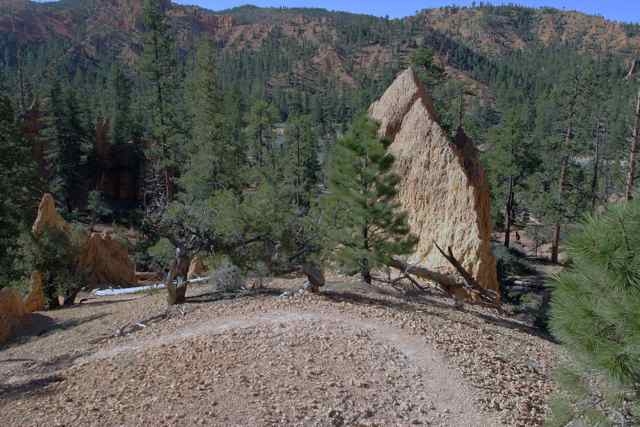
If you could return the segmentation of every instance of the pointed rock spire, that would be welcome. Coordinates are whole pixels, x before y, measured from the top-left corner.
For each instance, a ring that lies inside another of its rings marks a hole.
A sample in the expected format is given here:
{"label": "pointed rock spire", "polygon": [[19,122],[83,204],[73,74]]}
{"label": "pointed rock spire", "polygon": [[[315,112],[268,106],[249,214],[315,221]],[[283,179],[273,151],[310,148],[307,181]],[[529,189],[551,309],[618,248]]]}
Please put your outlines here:
{"label": "pointed rock spire", "polygon": [[489,187],[474,144],[461,129],[453,141],[440,126],[431,100],[414,70],[408,69],[399,75],[381,98],[370,107],[369,116],[380,124],[380,136],[391,140],[390,151],[396,158],[395,171],[401,178],[398,197],[403,209],[407,211],[412,232],[420,239],[415,253],[410,261],[433,270],[456,274],[455,270],[436,248],[436,243],[443,248],[451,247],[454,255],[484,289],[499,292],[495,257],[491,250],[491,224]]}

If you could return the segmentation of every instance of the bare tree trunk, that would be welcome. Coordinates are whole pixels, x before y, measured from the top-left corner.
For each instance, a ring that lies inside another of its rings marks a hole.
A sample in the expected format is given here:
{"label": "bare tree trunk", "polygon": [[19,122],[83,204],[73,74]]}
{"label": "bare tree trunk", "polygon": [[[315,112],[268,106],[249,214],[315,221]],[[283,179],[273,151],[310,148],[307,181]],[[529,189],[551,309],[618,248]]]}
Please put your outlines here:
{"label": "bare tree trunk", "polygon": [[[564,148],[565,152],[562,157],[560,169],[560,175],[558,185],[558,194],[561,199],[564,193],[566,183],[569,158],[568,148],[569,148],[571,141],[573,130],[572,122],[570,122],[565,135],[564,144]],[[552,247],[551,262],[558,264],[559,254],[559,248],[561,233],[561,224],[559,220],[554,225],[554,229]]]}
{"label": "bare tree trunk", "polygon": [[[168,305],[174,305],[186,303],[186,293],[188,285],[187,276],[190,262],[189,258],[184,250],[178,249],[176,251],[176,257],[172,264],[167,278],[165,284],[168,293],[167,296]],[[178,283],[174,283],[177,279]]]}
{"label": "bare tree trunk", "polygon": [[635,185],[637,164],[637,157],[640,141],[640,91],[639,89],[636,101],[634,130],[629,153],[629,170],[627,180],[625,199],[629,201],[633,199],[633,194],[635,189]]}
{"label": "bare tree trunk", "polygon": [[598,195],[599,166],[600,160],[600,151],[601,133],[602,127],[599,121],[596,123],[595,136],[594,159],[593,173],[593,177],[591,186],[592,206],[592,212],[596,213],[595,212],[597,207]]}
{"label": "bare tree trunk", "polygon": [[20,103],[20,112],[23,113],[27,110],[26,99],[26,94],[24,76],[23,53],[23,49],[19,48],[17,55],[17,61],[19,81]]}
{"label": "bare tree trunk", "polygon": [[513,219],[513,206],[514,196],[513,191],[514,181],[513,176],[510,176],[508,183],[508,191],[506,204],[505,209],[505,225],[504,246],[508,248],[510,247],[510,242],[511,230]]}

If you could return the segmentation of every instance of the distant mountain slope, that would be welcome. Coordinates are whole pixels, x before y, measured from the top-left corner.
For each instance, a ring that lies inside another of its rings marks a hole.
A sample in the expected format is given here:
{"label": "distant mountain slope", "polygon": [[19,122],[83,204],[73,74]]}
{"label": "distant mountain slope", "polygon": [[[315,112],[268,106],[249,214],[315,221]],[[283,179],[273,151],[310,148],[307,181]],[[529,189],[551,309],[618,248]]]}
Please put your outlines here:
{"label": "distant mountain slope", "polygon": [[[394,20],[315,9],[267,9],[247,6],[216,13],[197,7],[176,5],[167,2],[181,47],[189,48],[195,37],[202,35],[215,40],[227,50],[258,49],[276,40],[294,44],[300,47],[299,60],[289,66],[290,70],[300,78],[317,75],[333,76],[341,84],[355,86],[362,74],[378,71],[393,61],[402,62],[417,44],[435,45],[443,62],[449,63],[450,52],[443,48],[443,38],[447,39],[447,46],[457,43],[481,55],[492,57],[505,55],[515,50],[536,46],[570,45],[583,52],[594,54],[615,54],[630,58],[640,52],[640,27],[611,22],[599,17],[550,9],[533,9],[518,7],[495,7],[459,8],[451,7],[427,10],[405,20]],[[12,43],[38,44],[59,41],[69,44],[75,55],[91,61],[99,61],[107,56],[133,65],[141,50],[142,18],[142,0],[63,0],[52,3],[37,3],[25,0],[0,0],[0,37]]]}
{"label": "distant mountain slope", "polygon": [[596,54],[604,54],[613,53],[627,55],[636,55],[640,49],[640,26],[609,21],[601,17],[587,15],[576,12],[567,12],[549,8],[535,9],[510,6],[494,7],[490,5],[476,8],[458,8],[452,7],[427,10],[410,19],[422,26],[440,31],[458,40],[463,41],[485,53],[500,54],[538,44],[547,47],[562,44],[572,46],[581,51]]}

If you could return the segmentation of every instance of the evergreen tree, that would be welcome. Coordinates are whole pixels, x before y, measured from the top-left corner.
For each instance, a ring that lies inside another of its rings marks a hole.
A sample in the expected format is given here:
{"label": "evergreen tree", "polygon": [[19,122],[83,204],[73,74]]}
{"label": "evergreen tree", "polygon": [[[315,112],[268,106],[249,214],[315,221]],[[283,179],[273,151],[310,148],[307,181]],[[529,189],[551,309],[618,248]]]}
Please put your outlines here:
{"label": "evergreen tree", "polygon": [[492,147],[485,159],[489,169],[489,175],[493,190],[492,194],[495,204],[494,212],[502,212],[502,221],[504,232],[504,243],[505,247],[510,247],[510,237],[518,201],[518,194],[527,191],[528,178],[534,173],[539,163],[535,149],[530,139],[526,133],[526,124],[524,120],[524,115],[520,111],[514,110],[507,114],[502,124],[494,129],[489,135],[488,140]]}
{"label": "evergreen tree", "polygon": [[278,113],[273,105],[263,100],[259,100],[252,106],[248,116],[247,137],[248,138],[254,163],[260,168],[268,166],[275,170],[276,164],[276,154],[274,151],[274,141],[275,139],[274,126],[276,122]]}
{"label": "evergreen tree", "polygon": [[640,203],[634,202],[612,207],[602,215],[587,218],[580,228],[569,240],[569,252],[573,261],[572,266],[554,279],[551,309],[551,327],[554,334],[573,357],[572,366],[560,374],[559,382],[566,384],[560,395],[560,399],[568,399],[572,405],[564,405],[556,403],[552,425],[568,425],[573,417],[587,421],[587,425],[604,425],[597,423],[606,419],[596,408],[584,402],[599,402],[603,395],[612,407],[618,409],[629,425],[635,425],[640,419],[640,328],[637,314],[640,309]]}
{"label": "evergreen tree", "polygon": [[125,143],[131,140],[135,133],[131,107],[132,101],[132,91],[133,89],[131,80],[127,77],[122,68],[117,63],[112,66],[110,80],[112,101],[111,114],[112,134],[112,144],[119,144]]}
{"label": "evergreen tree", "polygon": [[329,177],[329,195],[324,199],[325,221],[329,231],[329,246],[333,258],[340,266],[352,270],[358,270],[366,283],[372,283],[371,271],[386,264],[392,256],[409,254],[417,242],[415,236],[411,235],[405,214],[394,199],[397,193],[398,177],[390,172],[394,161],[393,156],[385,151],[390,143],[377,137],[377,125],[364,116],[357,118],[348,133],[338,141],[333,154],[333,162]]}
{"label": "evergreen tree", "polygon": [[227,189],[238,190],[241,186],[241,169],[237,161],[239,146],[225,130],[225,115],[223,111],[223,100],[216,77],[217,73],[214,46],[209,42],[204,41],[199,44],[195,60],[193,76],[188,87],[187,98],[191,128],[191,140],[188,147],[189,153],[189,164],[184,173],[181,182],[188,194],[197,198],[208,197],[212,192]]}
{"label": "evergreen tree", "polygon": [[151,133],[155,144],[148,157],[155,159],[157,175],[161,175],[162,186],[167,198],[172,199],[174,191],[174,178],[177,167],[181,159],[181,149],[179,135],[179,128],[176,109],[177,93],[177,61],[174,42],[166,13],[166,8],[169,3],[162,0],[145,0],[143,10],[145,30],[144,47],[142,62],[142,70],[148,84],[147,93],[147,101],[151,117]]}
{"label": "evergreen tree", "polygon": [[319,150],[317,137],[314,132],[310,116],[301,116],[299,117],[289,117],[285,133],[286,154],[285,158],[288,178],[292,188],[293,196],[297,208],[306,211],[310,206],[312,201],[318,194],[322,171],[319,159]]}
{"label": "evergreen tree", "polygon": [[17,238],[20,234],[22,228],[28,224],[34,217],[29,213],[34,212],[37,205],[37,183],[36,166],[31,160],[31,149],[22,137],[11,101],[6,96],[0,96],[0,192],[2,196],[0,200],[0,287],[4,284],[6,280],[15,278],[13,270],[17,247]]}
{"label": "evergreen tree", "polygon": [[51,106],[49,126],[46,130],[48,149],[47,160],[49,164],[49,189],[62,204],[68,213],[72,212],[82,197],[82,192],[85,186],[85,179],[82,166],[86,163],[86,156],[88,140],[88,133],[82,122],[81,113],[77,98],[73,89],[68,88],[64,91],[59,83],[55,82],[51,90],[50,100]]}

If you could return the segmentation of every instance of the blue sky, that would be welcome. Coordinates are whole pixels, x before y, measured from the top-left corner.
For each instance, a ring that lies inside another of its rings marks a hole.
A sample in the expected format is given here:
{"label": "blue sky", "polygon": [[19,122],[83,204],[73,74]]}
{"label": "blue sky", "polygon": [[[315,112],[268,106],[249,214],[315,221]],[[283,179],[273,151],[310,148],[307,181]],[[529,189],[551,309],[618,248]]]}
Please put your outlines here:
{"label": "blue sky", "polygon": [[[342,10],[360,13],[364,13],[381,16],[401,17],[413,14],[417,11],[422,9],[454,4],[459,5],[470,5],[471,1],[448,0],[442,1],[424,0],[324,0],[205,0],[173,0],[178,3],[187,4],[196,4],[214,10],[220,10],[249,3],[257,6],[320,7],[332,10]],[[640,0],[551,0],[541,1],[537,0],[505,1],[490,1],[491,4],[507,3],[516,3],[535,7],[544,6],[552,6],[560,9],[577,10],[591,14],[602,15],[610,19],[627,22],[640,23]]]}

